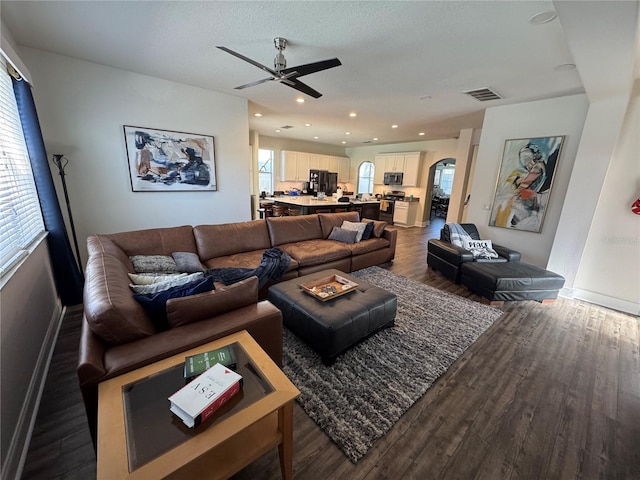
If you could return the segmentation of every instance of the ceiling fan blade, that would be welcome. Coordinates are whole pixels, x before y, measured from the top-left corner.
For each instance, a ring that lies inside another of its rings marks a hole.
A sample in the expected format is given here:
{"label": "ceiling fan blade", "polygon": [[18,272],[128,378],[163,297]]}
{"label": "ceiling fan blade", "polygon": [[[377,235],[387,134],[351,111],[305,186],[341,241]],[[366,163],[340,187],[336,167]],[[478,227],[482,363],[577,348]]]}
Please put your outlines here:
{"label": "ceiling fan blade", "polygon": [[294,75],[294,78],[299,77],[320,71],[336,67],[342,65],[338,58],[335,58],[326,60],[302,65],[285,69],[280,72],[282,74],[286,74],[290,73],[297,72],[297,75]]}
{"label": "ceiling fan blade", "polygon": [[292,78],[288,78],[286,82],[283,81],[282,83],[288,86],[306,94],[314,98],[318,98],[322,96],[322,94],[307,85],[296,79]]}
{"label": "ceiling fan blade", "polygon": [[271,75],[278,76],[278,72],[249,58],[226,47],[222,46],[216,46],[216,48],[220,49],[247,62],[271,74]]}
{"label": "ceiling fan blade", "polygon": [[233,88],[238,89],[242,89],[261,84],[270,81],[276,80],[275,78],[271,77],[263,79],[235,87]]}

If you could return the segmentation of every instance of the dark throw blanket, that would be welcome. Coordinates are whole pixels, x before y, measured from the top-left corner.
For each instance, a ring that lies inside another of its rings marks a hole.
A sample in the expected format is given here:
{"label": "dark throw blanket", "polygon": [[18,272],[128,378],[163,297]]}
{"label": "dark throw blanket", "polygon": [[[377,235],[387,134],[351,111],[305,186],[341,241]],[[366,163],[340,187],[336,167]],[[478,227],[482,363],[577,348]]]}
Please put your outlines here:
{"label": "dark throw blanket", "polygon": [[288,268],[291,260],[290,256],[279,248],[274,247],[264,252],[260,265],[256,268],[237,268],[233,267],[208,269],[204,275],[214,277],[214,281],[218,281],[228,285],[235,283],[253,276],[257,276],[259,280],[259,288],[261,288],[271,279],[280,280]]}

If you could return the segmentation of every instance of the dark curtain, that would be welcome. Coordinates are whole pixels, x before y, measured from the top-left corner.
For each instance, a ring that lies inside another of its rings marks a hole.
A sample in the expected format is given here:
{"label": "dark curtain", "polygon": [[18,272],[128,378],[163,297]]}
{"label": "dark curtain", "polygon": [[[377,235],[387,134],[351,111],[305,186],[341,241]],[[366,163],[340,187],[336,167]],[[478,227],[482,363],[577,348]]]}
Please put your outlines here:
{"label": "dark curtain", "polygon": [[65,307],[82,303],[83,284],[84,280],[72,251],[61,210],[58,201],[52,177],[30,86],[26,81],[13,78],[13,85],[14,90],[27,148],[30,159],[45,226],[48,233],[47,238],[55,284],[62,303]]}

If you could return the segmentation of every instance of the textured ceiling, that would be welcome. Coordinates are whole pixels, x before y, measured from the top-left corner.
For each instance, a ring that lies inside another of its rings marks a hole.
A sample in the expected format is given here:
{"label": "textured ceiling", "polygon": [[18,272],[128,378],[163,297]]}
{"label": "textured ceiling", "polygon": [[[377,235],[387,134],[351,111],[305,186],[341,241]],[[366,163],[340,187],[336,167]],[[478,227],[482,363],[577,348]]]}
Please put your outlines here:
{"label": "textured ceiling", "polygon": [[[251,113],[261,112],[262,118],[250,117],[250,127],[265,135],[286,137],[338,145],[357,146],[377,136],[379,143],[387,143],[456,137],[462,128],[481,128],[485,107],[561,96],[584,91],[578,70],[555,70],[558,65],[575,63],[559,19],[537,26],[528,21],[536,13],[555,8],[551,1],[423,1],[257,2],[109,2],[1,1],[2,22],[8,27],[17,44],[246,98]],[[214,47],[223,45],[272,68],[275,52],[273,37],[285,37],[290,41],[284,53],[289,67],[335,57],[342,61],[342,66],[300,78],[324,96],[315,100],[274,81],[238,91],[233,87],[266,77],[261,70]],[[503,99],[482,103],[460,92],[481,87],[492,87]],[[275,130],[283,125],[293,126],[276,134]],[[297,97],[305,97],[305,104],[295,103]],[[352,110],[358,114],[354,119],[347,116]]]}

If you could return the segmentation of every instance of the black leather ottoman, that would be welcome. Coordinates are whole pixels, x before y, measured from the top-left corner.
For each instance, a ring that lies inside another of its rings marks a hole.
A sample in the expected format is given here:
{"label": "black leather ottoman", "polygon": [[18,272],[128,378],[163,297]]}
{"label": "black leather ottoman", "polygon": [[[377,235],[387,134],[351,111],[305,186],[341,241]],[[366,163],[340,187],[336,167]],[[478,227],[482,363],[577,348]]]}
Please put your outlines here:
{"label": "black leather ottoman", "polygon": [[557,298],[559,289],[563,287],[565,281],[564,277],[552,272],[523,262],[487,263],[466,262],[461,265],[461,283],[475,293],[481,296],[492,304],[500,304],[506,301],[534,300],[546,303],[551,302]]}
{"label": "black leather ottoman", "polygon": [[[300,277],[273,285],[268,292],[268,300],[281,310],[285,326],[303,340],[320,355],[325,364],[331,364],[337,356],[363,339],[383,328],[393,326],[397,307],[396,295],[337,270],[331,269]],[[324,302],[313,297],[300,288],[301,284],[332,275],[337,274],[358,283],[356,290],[334,299]]]}

